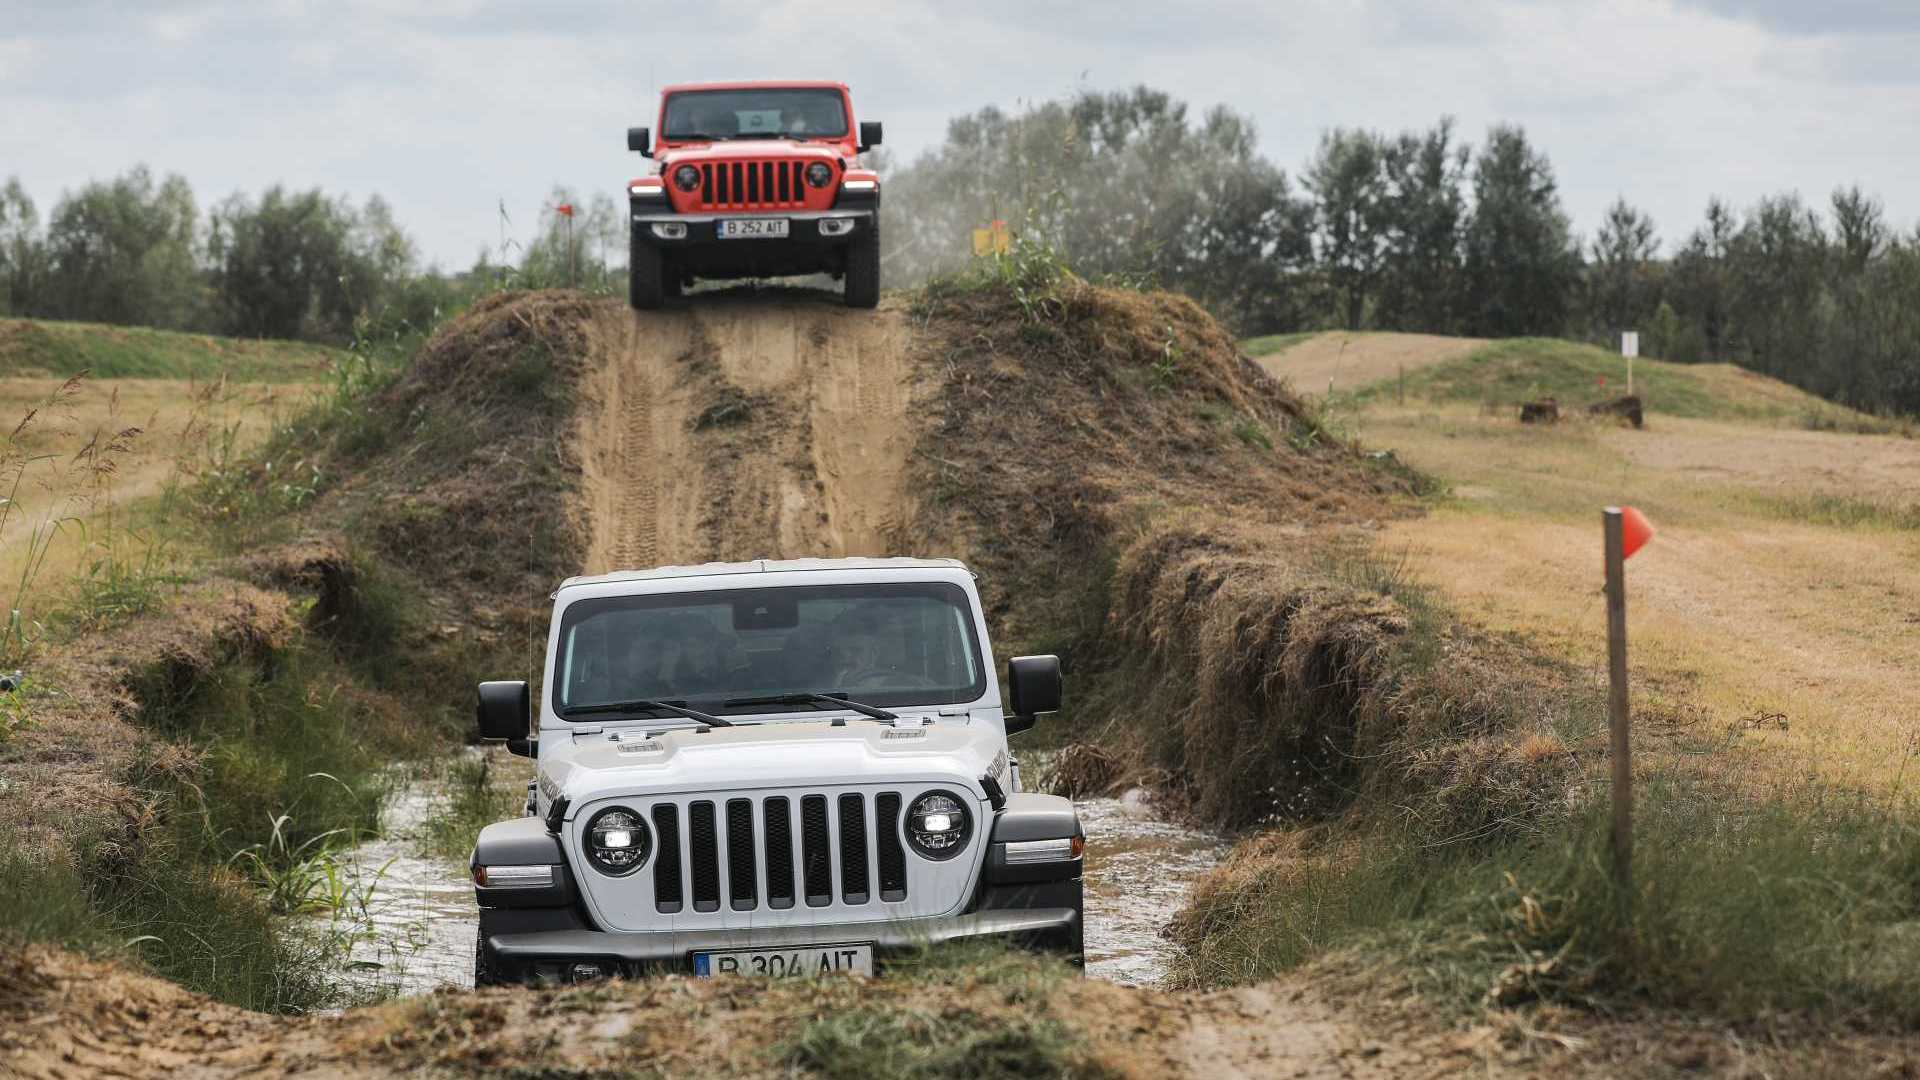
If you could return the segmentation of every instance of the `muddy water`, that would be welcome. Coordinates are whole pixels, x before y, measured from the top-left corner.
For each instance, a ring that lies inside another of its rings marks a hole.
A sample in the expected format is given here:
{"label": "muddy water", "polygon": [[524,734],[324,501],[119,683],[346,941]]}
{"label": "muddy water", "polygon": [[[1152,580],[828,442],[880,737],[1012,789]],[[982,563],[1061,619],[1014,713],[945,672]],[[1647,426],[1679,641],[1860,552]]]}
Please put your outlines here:
{"label": "muddy water", "polygon": [[347,930],[356,936],[337,982],[350,997],[423,995],[439,986],[471,987],[477,912],[465,866],[422,855],[421,828],[434,812],[438,795],[432,781],[416,781],[400,784],[383,809],[384,836],[357,846],[347,857],[347,872],[360,884],[351,910],[315,918],[321,929]]}
{"label": "muddy water", "polygon": [[[354,996],[423,994],[441,986],[470,987],[477,913],[465,867],[420,854],[420,829],[433,812],[437,795],[431,782],[402,784],[385,807],[385,836],[357,847],[349,856],[350,872],[373,888],[337,925],[362,924],[339,984]],[[1164,979],[1178,951],[1160,932],[1182,904],[1189,884],[1224,857],[1229,845],[1221,836],[1164,821],[1153,812],[1140,792],[1129,792],[1125,797],[1084,800],[1077,805],[1088,838],[1086,870],[1086,970],[1089,975],[1124,984],[1153,985]]]}
{"label": "muddy water", "polygon": [[1157,816],[1137,789],[1120,798],[1082,800],[1076,804],[1087,838],[1085,884],[1085,941],[1087,974],[1120,983],[1151,986],[1164,980],[1179,949],[1160,932],[1180,908],[1191,883],[1223,858],[1230,845],[1222,836],[1169,822]]}

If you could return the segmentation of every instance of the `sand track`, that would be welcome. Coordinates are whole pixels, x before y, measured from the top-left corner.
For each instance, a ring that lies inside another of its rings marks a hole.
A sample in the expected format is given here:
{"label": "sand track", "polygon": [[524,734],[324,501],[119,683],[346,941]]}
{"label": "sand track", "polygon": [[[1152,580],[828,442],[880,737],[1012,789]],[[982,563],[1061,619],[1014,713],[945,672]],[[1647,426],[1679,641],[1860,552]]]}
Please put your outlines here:
{"label": "sand track", "polygon": [[816,300],[777,296],[719,297],[689,308],[647,314],[609,305],[589,333],[595,367],[578,425],[584,476],[584,507],[591,537],[586,572],[738,559],[891,554],[901,548],[907,460],[912,443],[908,416],[915,394],[903,315],[891,305],[877,313],[851,312]]}

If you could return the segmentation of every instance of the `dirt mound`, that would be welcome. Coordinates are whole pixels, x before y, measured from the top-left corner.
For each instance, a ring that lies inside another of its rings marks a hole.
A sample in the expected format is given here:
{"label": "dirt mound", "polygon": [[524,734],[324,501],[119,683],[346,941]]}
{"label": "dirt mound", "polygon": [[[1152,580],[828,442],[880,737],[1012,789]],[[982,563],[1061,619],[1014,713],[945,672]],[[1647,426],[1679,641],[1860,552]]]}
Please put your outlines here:
{"label": "dirt mound", "polygon": [[924,369],[939,376],[932,417],[913,465],[922,523],[916,532],[962,546],[983,576],[990,613],[1002,621],[1004,646],[1075,654],[1108,633],[1107,592],[1114,562],[1129,540],[1199,507],[1223,508],[1277,530],[1280,543],[1297,543],[1316,526],[1367,521],[1391,512],[1390,499],[1406,485],[1321,432],[1290,392],[1240,355],[1235,341],[1195,303],[1169,294],[1146,294],[1068,282],[1048,304],[1032,306],[1005,287],[933,296],[924,303],[915,356]]}
{"label": "dirt mound", "polygon": [[1489,343],[1483,339],[1417,334],[1336,331],[1318,335],[1280,352],[1258,358],[1263,369],[1303,394],[1317,395],[1348,390],[1393,379],[1401,374],[1466,355]]}
{"label": "dirt mound", "polygon": [[574,426],[582,464],[588,545],[583,568],[588,572],[721,560],[900,553],[905,548],[906,464],[914,442],[909,417],[916,391],[901,307],[892,301],[878,313],[852,312],[823,300],[803,296],[743,293],[704,297],[688,310],[641,314],[609,303],[596,310],[588,335],[592,370]]}
{"label": "dirt mound", "polygon": [[[1114,1077],[1385,1077],[1420,1064],[1437,1073],[1471,1067],[1479,1054],[1447,1034],[1400,1038],[1390,1048],[1303,989],[1254,988],[1203,995],[1172,995],[1029,971],[1018,961],[947,982],[934,974],[905,980],[700,980],[673,978],[543,991],[503,990],[436,995],[327,1017],[277,1018],[213,1003],[160,980],[63,953],[0,950],[0,1003],[12,1022],[0,1031],[0,1073],[32,1080],[108,1075],[131,1078],[306,1077],[719,1075],[749,1077],[862,1074],[862,1063],[885,1060],[887,1024],[926,1041],[953,1041],[971,1031],[995,1034],[959,1067],[1001,1066],[1006,1075]],[[826,1070],[806,1066],[830,1051],[834,1055]],[[1048,1046],[1064,1038],[1076,1045],[1063,1051]]]}
{"label": "dirt mound", "polygon": [[262,660],[291,635],[296,625],[288,597],[231,580],[214,580],[193,586],[163,614],[139,618],[108,633],[87,638],[35,665],[13,706],[28,720],[5,741],[0,769],[0,827],[20,849],[59,863],[75,863],[83,850],[92,862],[118,866],[134,862],[155,821],[155,810],[138,783],[141,775],[155,772],[191,776],[194,762],[189,752],[152,741],[135,723],[143,703],[137,694],[147,689],[183,686],[229,659]]}

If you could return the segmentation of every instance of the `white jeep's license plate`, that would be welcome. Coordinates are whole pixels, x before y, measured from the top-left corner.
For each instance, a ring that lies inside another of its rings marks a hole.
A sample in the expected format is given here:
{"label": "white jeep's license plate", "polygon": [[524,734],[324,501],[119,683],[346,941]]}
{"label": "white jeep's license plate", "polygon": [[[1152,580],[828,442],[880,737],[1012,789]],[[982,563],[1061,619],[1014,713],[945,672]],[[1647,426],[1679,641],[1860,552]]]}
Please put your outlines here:
{"label": "white jeep's license plate", "polygon": [[786,238],[789,234],[789,221],[785,219],[751,219],[724,219],[718,222],[718,237],[722,239],[751,238]]}
{"label": "white jeep's license plate", "polygon": [[788,977],[849,973],[871,974],[873,970],[872,946],[868,944],[851,945],[814,946],[786,949],[694,953],[694,967],[696,976],[742,975]]}

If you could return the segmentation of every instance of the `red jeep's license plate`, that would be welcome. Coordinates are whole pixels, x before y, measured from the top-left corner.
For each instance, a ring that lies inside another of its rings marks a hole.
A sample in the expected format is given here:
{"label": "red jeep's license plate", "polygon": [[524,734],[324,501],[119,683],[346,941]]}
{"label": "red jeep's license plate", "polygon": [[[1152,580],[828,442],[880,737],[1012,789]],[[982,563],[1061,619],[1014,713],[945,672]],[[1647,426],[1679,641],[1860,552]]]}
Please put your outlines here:
{"label": "red jeep's license plate", "polygon": [[785,219],[751,219],[724,219],[718,222],[718,237],[722,239],[773,238],[786,238],[789,234],[789,221]]}

